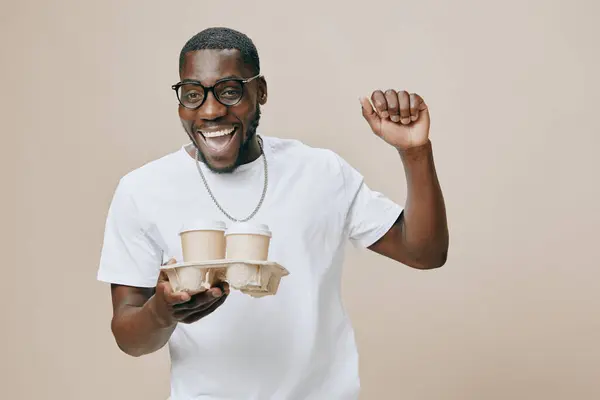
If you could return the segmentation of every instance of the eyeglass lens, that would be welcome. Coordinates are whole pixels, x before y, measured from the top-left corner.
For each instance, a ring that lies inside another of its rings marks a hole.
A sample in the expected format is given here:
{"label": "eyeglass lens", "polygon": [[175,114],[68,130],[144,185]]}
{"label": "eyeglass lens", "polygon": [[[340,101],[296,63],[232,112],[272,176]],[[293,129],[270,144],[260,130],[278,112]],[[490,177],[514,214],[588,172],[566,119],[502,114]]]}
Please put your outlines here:
{"label": "eyeglass lens", "polygon": [[[242,82],[233,80],[226,80],[218,83],[214,88],[213,93],[218,101],[225,105],[233,105],[240,101],[243,94]],[[177,96],[184,107],[195,108],[199,106],[207,95],[203,87],[197,84],[184,84],[177,89]]]}

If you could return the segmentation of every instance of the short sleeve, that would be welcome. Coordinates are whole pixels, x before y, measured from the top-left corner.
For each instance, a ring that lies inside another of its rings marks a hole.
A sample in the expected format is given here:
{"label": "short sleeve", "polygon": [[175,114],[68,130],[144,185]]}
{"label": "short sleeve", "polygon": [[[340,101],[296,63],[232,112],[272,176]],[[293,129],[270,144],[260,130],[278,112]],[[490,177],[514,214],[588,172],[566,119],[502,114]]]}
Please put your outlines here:
{"label": "short sleeve", "polygon": [[366,183],[363,176],[343,159],[339,157],[342,173],[346,190],[346,195],[348,203],[348,211],[346,215],[346,228],[349,239],[355,247],[368,247],[384,236],[397,220],[403,211],[403,207],[393,201],[382,193],[372,190]]}
{"label": "short sleeve", "polygon": [[161,249],[151,238],[148,234],[147,223],[142,220],[138,209],[123,180],[121,180],[115,191],[106,219],[103,244],[101,252],[100,262],[97,279],[104,282],[139,287],[154,287],[158,278],[162,256]]}

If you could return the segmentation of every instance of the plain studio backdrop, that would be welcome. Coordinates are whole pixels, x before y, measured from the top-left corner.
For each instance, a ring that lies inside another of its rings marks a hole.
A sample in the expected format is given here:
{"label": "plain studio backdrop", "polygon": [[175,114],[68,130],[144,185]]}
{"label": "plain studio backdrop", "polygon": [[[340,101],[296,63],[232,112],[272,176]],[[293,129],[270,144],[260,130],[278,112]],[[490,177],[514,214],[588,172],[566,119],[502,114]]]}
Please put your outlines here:
{"label": "plain studio backdrop", "polygon": [[598,2],[591,1],[421,1],[417,2],[279,1],[241,2],[167,1],[3,1],[0,12],[3,179],[5,255],[2,324],[2,399],[164,399],[168,396],[169,366],[167,350],[139,359],[120,353],[110,333],[111,306],[108,286],[95,281],[106,214],[116,183],[123,174],[186,143],[171,85],[177,81],[178,52],[189,37],[208,26],[227,26],[246,32],[256,43],[270,91],[259,131],[264,134],[299,139],[310,145],[331,148],[361,171],[371,186],[404,204],[406,183],[399,156],[371,133],[361,114],[358,97],[379,89],[404,89],[421,94],[430,106],[435,159],[446,199],[451,235],[448,265],[433,271],[416,271],[369,252],[349,247],[343,283],[344,300],[357,333],[364,399],[468,400],[543,399],[599,399],[600,393],[600,265],[598,247],[600,236],[599,130],[596,119],[600,106]]}

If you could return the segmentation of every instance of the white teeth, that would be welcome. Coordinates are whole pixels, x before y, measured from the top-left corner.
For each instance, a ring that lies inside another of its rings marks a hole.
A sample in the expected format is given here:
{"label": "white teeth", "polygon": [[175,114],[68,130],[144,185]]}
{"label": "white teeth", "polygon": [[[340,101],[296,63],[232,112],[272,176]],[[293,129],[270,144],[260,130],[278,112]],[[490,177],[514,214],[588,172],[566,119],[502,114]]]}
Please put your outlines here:
{"label": "white teeth", "polygon": [[227,135],[232,134],[235,128],[234,128],[229,129],[216,131],[212,131],[208,132],[209,131],[199,131],[207,138],[213,138]]}

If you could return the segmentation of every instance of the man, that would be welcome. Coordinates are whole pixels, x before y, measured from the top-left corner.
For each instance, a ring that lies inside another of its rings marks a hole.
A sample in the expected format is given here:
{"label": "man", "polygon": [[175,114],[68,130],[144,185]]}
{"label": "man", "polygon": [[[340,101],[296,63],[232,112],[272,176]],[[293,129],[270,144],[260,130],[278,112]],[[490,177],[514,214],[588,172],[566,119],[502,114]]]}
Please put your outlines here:
{"label": "man", "polygon": [[[111,284],[114,309],[112,330],[118,346],[129,355],[140,356],[157,351],[168,343],[172,362],[171,399],[356,399],[359,391],[358,362],[353,332],[339,296],[344,247],[347,240],[411,267],[421,269],[437,268],[445,263],[449,239],[443,198],[435,171],[429,135],[430,118],[426,104],[419,95],[396,90],[374,91],[370,100],[361,98],[362,113],[372,131],[398,151],[408,183],[408,197],[404,208],[368,187],[360,174],[333,151],[312,148],[297,141],[257,135],[261,108],[267,101],[267,82],[260,72],[259,56],[253,42],[244,34],[225,28],[211,28],[197,34],[184,45],[180,59],[180,82],[173,86],[179,102],[179,117],[192,143],[126,174],[119,182],[108,214],[98,278]],[[269,255],[289,270],[276,295],[257,299],[232,290],[225,284],[201,294],[173,293],[169,283],[158,273],[162,262],[182,258],[178,233],[184,222],[198,218],[233,222],[247,219],[268,225],[273,233]],[[389,176],[400,182],[401,165]]]}

